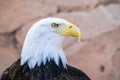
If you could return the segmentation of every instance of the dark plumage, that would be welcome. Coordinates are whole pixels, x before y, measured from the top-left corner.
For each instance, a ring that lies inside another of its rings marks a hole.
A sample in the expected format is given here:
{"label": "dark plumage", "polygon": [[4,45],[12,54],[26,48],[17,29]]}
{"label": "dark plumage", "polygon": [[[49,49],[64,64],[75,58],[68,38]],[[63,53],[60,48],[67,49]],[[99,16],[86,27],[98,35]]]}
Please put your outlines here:
{"label": "dark plumage", "polygon": [[68,65],[67,64],[67,68],[64,68],[60,60],[59,66],[56,65],[52,59],[49,63],[47,60],[47,62],[44,66],[43,64],[40,66],[36,66],[32,69],[30,69],[28,65],[27,64],[27,63],[22,66],[20,66],[20,59],[18,60],[7,69],[3,72],[3,74],[1,78],[1,80],[90,80],[88,76],[83,72],[79,70]]}

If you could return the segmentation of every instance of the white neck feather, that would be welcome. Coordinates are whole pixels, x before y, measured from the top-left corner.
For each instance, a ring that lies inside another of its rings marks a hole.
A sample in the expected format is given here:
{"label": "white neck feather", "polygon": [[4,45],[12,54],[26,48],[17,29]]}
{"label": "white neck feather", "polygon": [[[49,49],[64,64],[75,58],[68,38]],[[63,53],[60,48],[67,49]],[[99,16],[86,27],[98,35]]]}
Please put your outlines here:
{"label": "white neck feather", "polygon": [[64,37],[57,34],[51,33],[47,34],[45,31],[43,35],[42,28],[40,32],[40,30],[35,30],[39,28],[34,29],[36,28],[34,27],[31,28],[33,29],[30,29],[26,37],[23,47],[21,57],[21,65],[25,64],[27,61],[27,65],[28,64],[30,68],[34,68],[36,65],[39,66],[43,63],[44,64],[46,64],[47,60],[50,61],[52,59],[59,67],[59,60],[60,58],[62,62],[64,67],[66,67],[67,62],[66,58],[64,54],[64,52],[62,48],[62,44]]}

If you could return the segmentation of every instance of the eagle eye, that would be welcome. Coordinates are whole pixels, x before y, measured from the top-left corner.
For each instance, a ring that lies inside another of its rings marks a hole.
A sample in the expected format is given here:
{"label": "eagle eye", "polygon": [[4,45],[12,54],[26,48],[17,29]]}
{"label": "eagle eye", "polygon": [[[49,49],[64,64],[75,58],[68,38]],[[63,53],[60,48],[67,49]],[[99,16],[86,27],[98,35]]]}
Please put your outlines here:
{"label": "eagle eye", "polygon": [[53,28],[58,28],[60,24],[54,23],[52,23],[51,26]]}

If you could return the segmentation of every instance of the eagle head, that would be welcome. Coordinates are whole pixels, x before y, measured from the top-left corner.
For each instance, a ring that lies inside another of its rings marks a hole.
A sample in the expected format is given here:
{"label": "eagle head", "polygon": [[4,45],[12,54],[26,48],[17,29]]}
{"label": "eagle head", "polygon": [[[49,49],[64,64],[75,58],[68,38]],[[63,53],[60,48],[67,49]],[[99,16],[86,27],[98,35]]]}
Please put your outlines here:
{"label": "eagle head", "polygon": [[32,26],[28,32],[25,39],[21,54],[21,65],[25,64],[26,63],[28,64],[30,68],[34,68],[36,65],[39,66],[43,63],[45,65],[47,61],[53,60],[59,67],[59,61],[61,60],[64,66],[65,67],[66,67],[67,61],[65,56],[64,53],[62,46],[62,42],[63,42],[65,36],[71,36],[78,37],[78,39],[81,39],[81,33],[78,27],[75,25],[63,19],[57,18],[44,18],[46,19],[42,19],[34,24]]}

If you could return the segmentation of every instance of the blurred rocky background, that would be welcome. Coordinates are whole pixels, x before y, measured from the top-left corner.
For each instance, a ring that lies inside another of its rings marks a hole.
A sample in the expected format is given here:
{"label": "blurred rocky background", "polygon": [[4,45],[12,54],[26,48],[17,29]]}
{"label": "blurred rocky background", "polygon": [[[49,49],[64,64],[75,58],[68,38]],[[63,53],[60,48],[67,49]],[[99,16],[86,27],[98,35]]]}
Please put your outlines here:
{"label": "blurred rocky background", "polygon": [[58,17],[63,18],[75,24],[79,25],[80,28],[82,33],[82,39],[79,43],[76,38],[67,37],[65,41],[63,46],[70,65],[71,65],[80,69],[86,73],[92,80],[120,80],[120,0],[0,0],[0,75],[2,74],[3,70],[7,68],[9,66],[15,61],[19,58],[21,50],[26,33],[33,23],[34,23],[42,18],[49,17]]}

